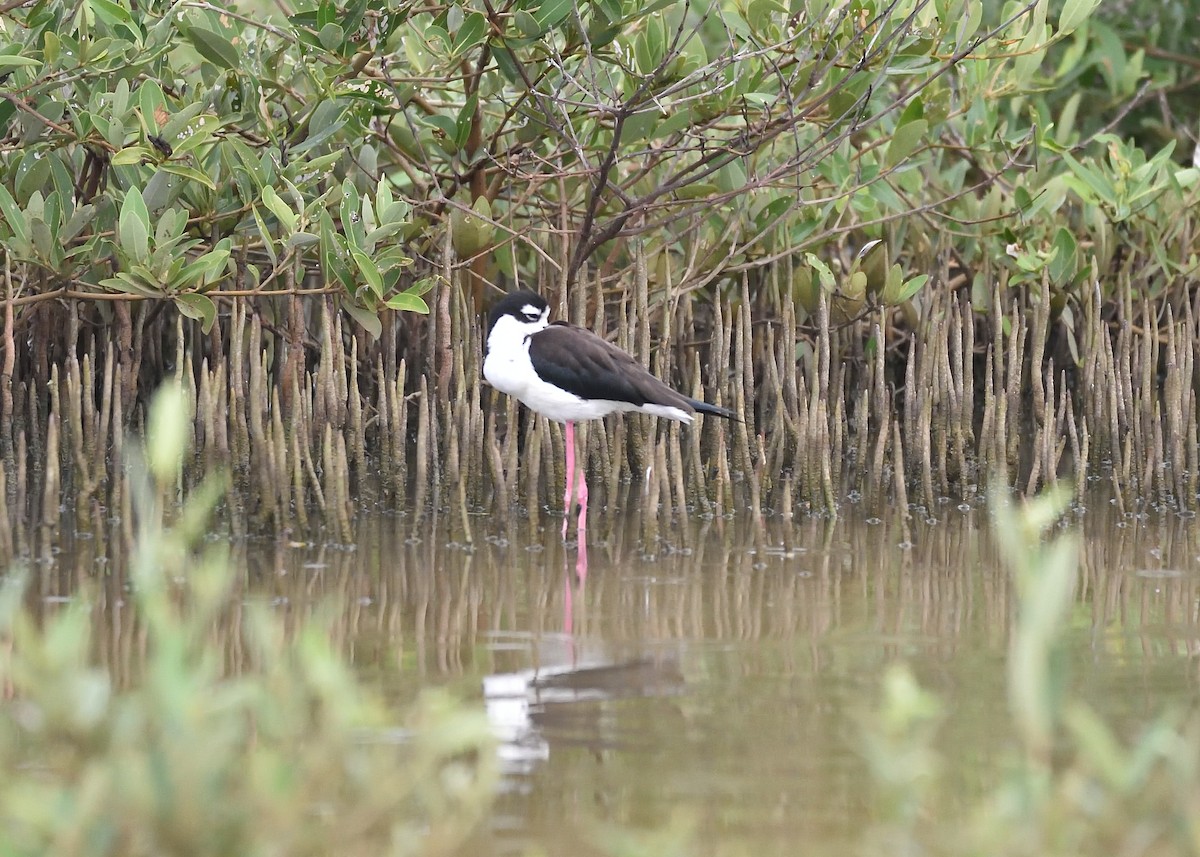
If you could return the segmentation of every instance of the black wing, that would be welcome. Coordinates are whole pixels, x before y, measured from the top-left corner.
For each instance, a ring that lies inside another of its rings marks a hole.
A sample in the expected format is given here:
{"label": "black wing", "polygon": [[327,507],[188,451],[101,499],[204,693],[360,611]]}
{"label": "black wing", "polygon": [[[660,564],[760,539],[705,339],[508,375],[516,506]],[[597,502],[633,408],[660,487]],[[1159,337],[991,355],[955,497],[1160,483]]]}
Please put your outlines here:
{"label": "black wing", "polygon": [[630,355],[587,329],[561,322],[556,322],[548,327],[531,335],[529,352],[533,368],[542,379],[582,398],[626,402],[636,406],[651,404],[676,407],[691,414],[694,408],[690,399],[673,390],[646,370]]}

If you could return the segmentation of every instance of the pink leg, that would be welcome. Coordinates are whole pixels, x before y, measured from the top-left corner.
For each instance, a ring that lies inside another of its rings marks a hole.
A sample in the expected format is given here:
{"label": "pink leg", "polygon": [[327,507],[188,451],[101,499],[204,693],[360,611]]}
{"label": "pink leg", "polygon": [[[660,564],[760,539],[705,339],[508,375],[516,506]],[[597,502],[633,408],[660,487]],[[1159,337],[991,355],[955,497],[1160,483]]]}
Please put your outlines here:
{"label": "pink leg", "polygon": [[565,425],[565,444],[566,472],[564,502],[564,519],[562,529],[562,539],[566,538],[568,524],[572,506],[571,502],[574,491],[575,473],[575,447],[573,422],[567,421]]}
{"label": "pink leg", "polygon": [[[578,520],[577,539],[580,550],[585,552],[588,502],[588,489],[586,481],[586,467],[581,465],[578,470],[579,476],[579,483],[578,502],[580,506]],[[584,561],[586,570],[586,555]]]}
{"label": "pink leg", "polygon": [[573,634],[573,586],[569,575],[564,575],[564,584],[563,629],[565,634],[569,636]]}
{"label": "pink leg", "polygon": [[588,569],[588,559],[586,539],[582,536],[582,529],[578,543],[576,570],[576,580],[581,586],[586,580]]}

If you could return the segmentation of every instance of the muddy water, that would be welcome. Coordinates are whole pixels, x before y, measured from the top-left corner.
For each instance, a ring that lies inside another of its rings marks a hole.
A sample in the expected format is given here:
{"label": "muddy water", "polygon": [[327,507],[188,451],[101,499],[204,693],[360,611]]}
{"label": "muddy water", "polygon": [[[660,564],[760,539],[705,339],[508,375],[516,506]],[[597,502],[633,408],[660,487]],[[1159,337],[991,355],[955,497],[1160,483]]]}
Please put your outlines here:
{"label": "muddy water", "polygon": [[[948,713],[937,744],[952,766],[941,810],[949,819],[995,782],[1012,743],[1004,691],[1004,658],[1014,607],[1011,588],[986,534],[986,517],[946,507],[935,524],[883,522],[846,512],[837,523],[809,520],[756,529],[729,519],[670,528],[651,552],[640,542],[640,520],[594,514],[585,580],[579,582],[579,552],[560,543],[553,518],[541,532],[490,529],[488,519],[476,519],[474,544],[458,541],[436,522],[381,516],[360,520],[354,548],[254,541],[233,546],[235,562],[247,568],[244,601],[267,601],[288,618],[304,615],[336,596],[342,605],[335,631],[366,679],[400,701],[431,685],[450,687],[486,710],[499,738],[504,777],[494,812],[468,853],[575,855],[619,853],[687,854],[840,854],[862,849],[881,819],[862,750],[863,718],[879,703],[881,678],[890,663],[906,662],[923,686],[940,695]],[[1129,736],[1168,704],[1191,706],[1198,687],[1200,548],[1192,521],[1120,518],[1099,502],[1080,518],[1086,536],[1069,646],[1072,686]],[[119,677],[137,673],[140,645],[123,620],[124,589],[116,577],[102,577],[100,655]],[[80,581],[120,560],[99,555],[101,540],[82,539],[39,577],[45,604],[71,597]],[[240,651],[228,643],[228,664],[236,670]]]}

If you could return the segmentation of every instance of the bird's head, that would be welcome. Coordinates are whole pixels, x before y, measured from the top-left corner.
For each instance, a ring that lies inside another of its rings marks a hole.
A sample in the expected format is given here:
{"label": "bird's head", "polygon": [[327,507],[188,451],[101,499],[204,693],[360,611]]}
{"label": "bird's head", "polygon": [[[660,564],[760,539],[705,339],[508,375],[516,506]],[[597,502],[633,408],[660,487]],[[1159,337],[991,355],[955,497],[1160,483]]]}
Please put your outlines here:
{"label": "bird's head", "polygon": [[529,291],[520,291],[504,296],[494,305],[489,314],[489,321],[485,349],[489,351],[498,347],[516,347],[524,342],[525,337],[547,327],[550,309],[548,303],[537,293]]}

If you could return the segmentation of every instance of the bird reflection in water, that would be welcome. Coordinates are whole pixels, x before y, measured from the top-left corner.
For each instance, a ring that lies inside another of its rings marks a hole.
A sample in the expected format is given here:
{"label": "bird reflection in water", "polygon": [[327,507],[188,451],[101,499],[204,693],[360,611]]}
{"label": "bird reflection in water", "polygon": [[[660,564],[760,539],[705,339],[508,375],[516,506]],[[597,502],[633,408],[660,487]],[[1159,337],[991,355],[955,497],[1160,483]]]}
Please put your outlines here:
{"label": "bird reflection in water", "polygon": [[684,692],[684,679],[675,653],[632,649],[586,635],[586,582],[588,563],[586,541],[580,540],[573,570],[568,552],[563,551],[563,599],[562,632],[530,640],[530,669],[484,677],[485,708],[500,744],[499,753],[508,788],[522,792],[528,785],[525,778],[547,759],[553,746],[584,746],[591,750],[618,749],[629,745],[634,736],[623,734],[609,704],[617,700],[674,696]]}

